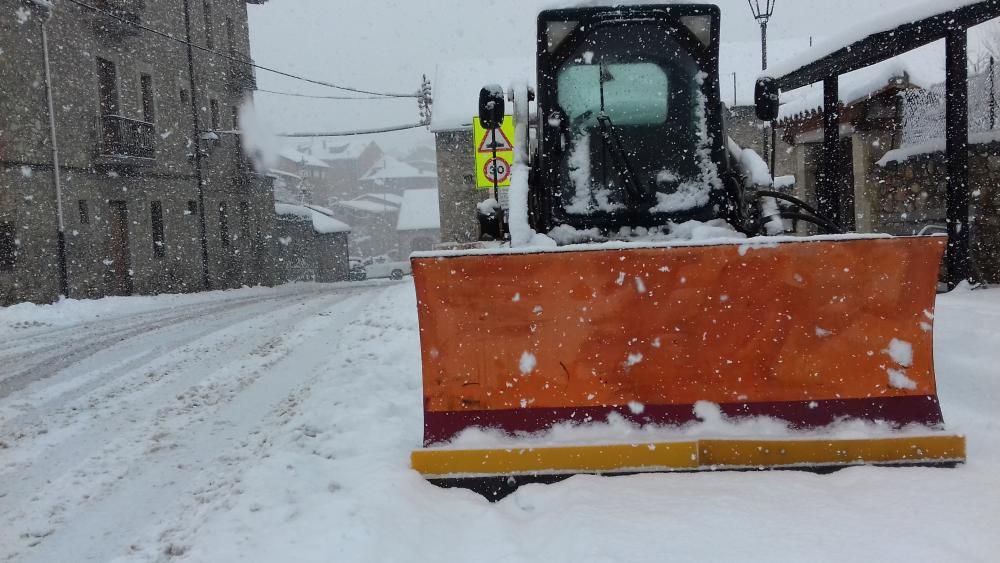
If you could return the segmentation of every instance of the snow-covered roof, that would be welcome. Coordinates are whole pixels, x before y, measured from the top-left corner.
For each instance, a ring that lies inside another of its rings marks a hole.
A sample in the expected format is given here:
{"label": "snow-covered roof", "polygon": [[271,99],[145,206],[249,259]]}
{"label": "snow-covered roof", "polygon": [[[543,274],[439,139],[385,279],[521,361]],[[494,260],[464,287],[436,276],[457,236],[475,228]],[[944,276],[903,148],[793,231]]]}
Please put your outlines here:
{"label": "snow-covered roof", "polygon": [[370,213],[383,214],[395,213],[399,211],[398,205],[393,204],[386,202],[380,202],[359,198],[357,199],[337,202],[335,205],[342,208]]}
{"label": "snow-covered roof", "polygon": [[850,26],[845,26],[834,35],[829,36],[816,43],[813,48],[799,51],[778,64],[770,65],[766,73],[767,76],[780,77],[787,75],[821,58],[825,57],[866,38],[871,35],[894,29],[905,24],[921,20],[982,1],[983,0],[925,0],[919,3],[906,5],[897,9],[875,14],[866,13]]}
{"label": "snow-covered roof", "polygon": [[[940,41],[909,52],[889,60],[841,76],[839,80],[839,93],[840,101],[846,104],[855,103],[886,88],[893,79],[906,78],[909,85],[928,88],[944,80],[944,45]],[[823,107],[823,85],[819,83],[781,94],[782,102],[779,112],[779,119],[785,119],[806,111]]]}
{"label": "snow-covered roof", "polygon": [[271,168],[267,170],[266,176],[288,180],[301,182],[303,179],[301,176],[280,170]]}
{"label": "snow-covered roof", "polygon": [[319,168],[330,168],[327,164],[321,160],[313,156],[306,154],[294,149],[295,148],[286,147],[279,152],[280,156],[285,159],[296,163]]}
{"label": "snow-covered roof", "polygon": [[339,160],[357,160],[371,145],[375,144],[374,141],[360,142],[350,142],[346,143],[315,139],[297,146],[301,152],[305,152],[326,161]]}
{"label": "snow-covered roof", "polygon": [[311,220],[314,230],[320,234],[326,234],[350,232],[351,230],[350,226],[333,218],[325,212],[333,212],[316,206],[310,206],[296,205],[281,203],[275,203],[275,211],[278,215],[285,216],[295,216]]}
{"label": "snow-covered roof", "polygon": [[439,195],[437,189],[415,189],[404,191],[402,205],[397,224],[397,231],[440,229]]}
{"label": "snow-covered roof", "polygon": [[356,199],[366,199],[375,201],[381,205],[383,203],[388,203],[399,207],[403,201],[403,197],[395,194],[381,193],[367,193]]}
{"label": "snow-covered roof", "polygon": [[412,165],[388,155],[383,155],[383,157],[374,163],[369,172],[360,179],[365,180],[405,179],[409,178],[437,178],[435,173],[422,171]]}
{"label": "snow-covered roof", "polygon": [[487,84],[499,84],[506,89],[513,83],[535,85],[536,75],[534,58],[489,58],[447,61],[437,65],[433,86],[434,90],[434,109],[430,130],[436,132],[471,128],[473,116],[478,115],[478,102],[480,89]]}
{"label": "snow-covered roof", "polygon": [[[911,158],[939,152],[945,152],[946,148],[946,139],[943,137],[915,145],[892,150],[886,153],[877,163],[880,166],[885,166],[891,163],[901,163]],[[982,132],[969,133],[969,144],[974,145],[986,144],[1000,142],[1000,131],[986,131]]]}

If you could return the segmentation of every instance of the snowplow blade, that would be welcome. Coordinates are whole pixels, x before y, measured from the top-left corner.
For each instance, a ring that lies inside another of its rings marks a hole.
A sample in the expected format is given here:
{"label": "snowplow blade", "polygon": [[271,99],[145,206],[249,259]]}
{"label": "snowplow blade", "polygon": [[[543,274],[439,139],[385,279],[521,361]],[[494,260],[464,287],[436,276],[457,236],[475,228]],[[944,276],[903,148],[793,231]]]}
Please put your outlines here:
{"label": "snowplow blade", "polygon": [[587,424],[619,417],[641,426],[680,425],[696,421],[695,403],[715,403],[727,418],[764,416],[782,420],[794,428],[819,428],[844,419],[939,427],[943,424],[933,371],[932,327],[939,266],[946,242],[943,237],[830,238],[706,245],[568,247],[534,252],[451,252],[414,255],[413,262],[421,337],[424,399],[424,446],[446,443],[469,428],[494,429],[510,435],[541,432],[561,424]]}

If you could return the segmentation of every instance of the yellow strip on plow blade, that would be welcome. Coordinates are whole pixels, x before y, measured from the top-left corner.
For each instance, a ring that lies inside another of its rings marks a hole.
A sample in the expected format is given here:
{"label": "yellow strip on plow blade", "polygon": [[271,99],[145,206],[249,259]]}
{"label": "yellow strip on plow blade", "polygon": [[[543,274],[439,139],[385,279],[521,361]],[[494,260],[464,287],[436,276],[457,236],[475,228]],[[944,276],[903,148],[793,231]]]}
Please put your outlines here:
{"label": "yellow strip on plow blade", "polygon": [[463,450],[443,449],[424,449],[411,452],[411,467],[437,485],[469,488],[495,500],[505,496],[522,484],[530,482],[553,482],[575,474],[613,475],[662,472],[683,472],[729,470],[793,469],[823,471],[857,465],[953,466],[966,460],[966,437],[957,435],[934,435],[860,439],[796,439],[774,440],[740,439],[712,439],[640,444],[507,448]]}

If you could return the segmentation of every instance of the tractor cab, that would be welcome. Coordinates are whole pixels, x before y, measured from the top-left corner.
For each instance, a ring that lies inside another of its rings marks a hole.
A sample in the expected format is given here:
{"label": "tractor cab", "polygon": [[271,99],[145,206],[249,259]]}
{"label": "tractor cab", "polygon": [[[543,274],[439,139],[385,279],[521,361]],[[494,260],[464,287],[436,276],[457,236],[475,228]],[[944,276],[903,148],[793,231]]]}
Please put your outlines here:
{"label": "tractor cab", "polygon": [[614,233],[623,227],[656,227],[687,220],[736,219],[741,198],[726,193],[724,181],[728,164],[725,150],[718,79],[719,28],[720,14],[717,6],[687,5],[572,9],[544,11],[539,15],[537,103],[539,142],[530,183],[532,227],[543,233],[559,225]]}

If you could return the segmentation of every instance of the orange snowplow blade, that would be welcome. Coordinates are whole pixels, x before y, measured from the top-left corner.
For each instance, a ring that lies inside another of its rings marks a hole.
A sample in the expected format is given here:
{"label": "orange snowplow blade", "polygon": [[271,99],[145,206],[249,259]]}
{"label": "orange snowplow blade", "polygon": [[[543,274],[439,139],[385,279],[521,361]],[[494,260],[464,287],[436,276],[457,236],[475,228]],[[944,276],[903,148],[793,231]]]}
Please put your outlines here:
{"label": "orange snowplow blade", "polygon": [[932,325],[939,266],[947,239],[940,237],[889,237],[691,246],[561,249],[535,253],[443,253],[412,258],[421,334],[426,446],[447,441],[469,427],[497,428],[509,433],[541,431],[563,422],[605,421],[613,412],[637,424],[681,424],[695,420],[693,405],[700,400],[718,404],[727,417],[766,416],[784,420],[794,427],[821,427],[842,418],[939,425],[943,422],[936,394],[932,352]]}

